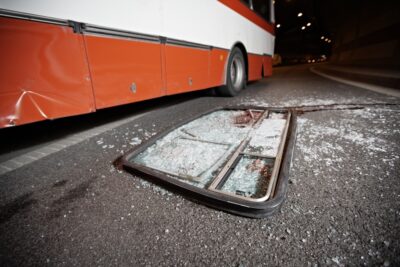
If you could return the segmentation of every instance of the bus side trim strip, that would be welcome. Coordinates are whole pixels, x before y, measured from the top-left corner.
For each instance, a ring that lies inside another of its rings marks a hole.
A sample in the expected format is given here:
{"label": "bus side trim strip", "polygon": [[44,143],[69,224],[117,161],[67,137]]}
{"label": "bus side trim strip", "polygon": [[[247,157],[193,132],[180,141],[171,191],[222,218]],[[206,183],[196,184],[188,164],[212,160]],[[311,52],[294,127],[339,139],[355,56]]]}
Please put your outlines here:
{"label": "bus side trim strip", "polygon": [[[146,34],[123,30],[105,27],[73,21],[67,20],[58,19],[36,15],[2,9],[0,9],[0,16],[28,20],[37,22],[48,23],[63,26],[67,26],[73,28],[74,32],[81,34],[89,34],[113,37],[118,37],[136,40],[147,41],[159,43],[193,48],[208,50],[217,49],[224,50],[228,51],[229,49],[187,41],[171,38],[161,36],[153,35]],[[256,55],[261,55],[259,54],[253,54]],[[270,55],[264,54],[270,56]]]}
{"label": "bus side trim strip", "polygon": [[3,9],[0,8],[0,16],[3,17],[14,18],[32,21],[39,22],[49,23],[52,24],[64,26],[68,26],[68,21],[66,20],[59,19],[48,17],[36,15],[20,12]]}
{"label": "bus side trim strip", "polygon": [[160,43],[161,41],[159,36],[139,33],[128,31],[116,29],[97,26],[89,24],[84,24],[83,31],[84,33],[95,34],[104,35],[109,36],[126,38],[140,40],[144,40],[149,41],[156,42]]}

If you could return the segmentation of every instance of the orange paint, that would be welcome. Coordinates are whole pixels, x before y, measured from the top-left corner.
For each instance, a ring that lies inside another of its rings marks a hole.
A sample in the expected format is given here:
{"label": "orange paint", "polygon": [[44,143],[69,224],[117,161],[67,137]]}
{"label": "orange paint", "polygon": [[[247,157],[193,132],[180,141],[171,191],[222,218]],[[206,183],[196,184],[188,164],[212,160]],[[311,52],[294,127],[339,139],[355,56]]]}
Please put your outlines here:
{"label": "orange paint", "polygon": [[233,10],[239,14],[265,30],[274,35],[275,33],[274,29],[274,25],[269,23],[258,15],[245,4],[239,0],[219,0],[220,2]]}
{"label": "orange paint", "polygon": [[218,49],[215,48],[211,50],[210,57],[210,65],[209,82],[209,86],[207,87],[212,87],[219,86],[223,84],[225,80],[225,68],[227,60],[229,55],[229,51],[228,50]]}
{"label": "orange paint", "polygon": [[248,69],[248,80],[251,81],[257,80],[262,78],[263,58],[263,56],[259,55],[252,54],[248,54]]}
{"label": "orange paint", "polygon": [[162,95],[166,95],[167,93],[167,79],[166,68],[166,64],[165,53],[166,53],[165,49],[165,45],[161,45],[161,68],[162,86]]}
{"label": "orange paint", "polygon": [[[161,75],[162,71],[161,66],[161,45],[157,43],[153,43],[128,39],[111,38],[102,36],[93,36],[87,35],[85,38],[90,69],[92,77],[95,99],[97,108],[104,108],[154,98],[161,95],[163,86]],[[137,88],[135,93],[130,89],[133,83]]]}
{"label": "orange paint", "polygon": [[167,89],[167,94],[169,95],[183,92],[187,92],[207,88],[209,87],[209,63],[210,51],[201,49],[180,46],[170,45],[166,44],[165,49],[166,71]]}
{"label": "orange paint", "polygon": [[[73,32],[71,27],[9,18],[0,18],[0,56],[2,63],[0,70],[0,128],[48,119],[52,119],[92,112],[97,108],[104,108],[158,97],[208,88],[225,84],[226,66],[229,55],[229,50],[214,48],[209,50],[168,44],[164,44],[105,36],[86,35]],[[271,57],[248,54],[248,80],[253,81],[272,74]]]}
{"label": "orange paint", "polygon": [[14,125],[18,125],[46,119],[51,119],[91,112],[95,110],[92,93],[90,77],[86,61],[82,36],[73,33],[72,28],[65,26],[59,26],[48,24],[16,19],[0,17],[0,56],[1,60],[0,77],[0,128]]}
{"label": "orange paint", "polygon": [[272,57],[270,56],[263,56],[263,75],[264,77],[268,77],[272,75]]}

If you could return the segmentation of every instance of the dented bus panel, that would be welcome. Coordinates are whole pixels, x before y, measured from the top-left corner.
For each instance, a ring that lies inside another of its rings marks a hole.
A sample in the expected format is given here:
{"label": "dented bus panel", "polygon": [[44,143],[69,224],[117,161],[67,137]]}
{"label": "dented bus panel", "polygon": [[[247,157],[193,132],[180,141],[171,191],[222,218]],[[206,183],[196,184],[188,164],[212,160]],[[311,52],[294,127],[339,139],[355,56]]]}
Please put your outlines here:
{"label": "dented bus panel", "polygon": [[[243,89],[246,81],[257,80],[272,74],[271,56],[274,50],[274,14],[272,1],[266,0],[255,8],[244,1],[206,0],[174,0],[166,2],[161,0],[141,1],[120,0],[118,4],[108,1],[97,2],[95,8],[90,0],[72,0],[56,6],[51,0],[39,0],[34,2],[0,1],[0,57],[2,61],[0,72],[0,128],[93,112],[99,109],[175,94],[222,86],[231,87],[231,90],[221,90],[222,94],[233,96]],[[239,81],[232,90],[231,79]],[[230,57],[239,57],[234,62]]]}
{"label": "dented bus panel", "polygon": [[91,80],[85,54],[83,36],[74,34],[72,28],[65,25],[58,25],[54,24],[0,17],[0,56],[2,63],[0,71],[0,128],[28,123],[42,120],[51,119],[86,113],[95,111],[95,107],[92,90]]}

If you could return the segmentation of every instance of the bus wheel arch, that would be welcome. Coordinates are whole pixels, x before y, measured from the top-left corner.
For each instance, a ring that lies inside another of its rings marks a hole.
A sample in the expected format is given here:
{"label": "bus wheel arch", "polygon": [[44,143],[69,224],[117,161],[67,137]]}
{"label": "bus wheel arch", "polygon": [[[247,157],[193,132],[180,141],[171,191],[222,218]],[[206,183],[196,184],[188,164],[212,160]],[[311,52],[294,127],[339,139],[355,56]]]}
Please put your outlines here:
{"label": "bus wheel arch", "polygon": [[[248,58],[246,49],[242,43],[238,42],[239,43],[235,43],[229,52],[225,66],[224,79],[224,86],[218,88],[217,93],[223,96],[234,96],[240,93],[246,86],[248,78]],[[240,80],[239,84],[237,84],[237,80]],[[232,70],[234,74],[232,74]]]}
{"label": "bus wheel arch", "polygon": [[249,63],[248,62],[248,55],[247,51],[245,47],[241,42],[237,42],[232,48],[231,50],[232,52],[233,48],[238,47],[241,51],[244,57],[245,64],[246,76],[246,84],[248,80]]}

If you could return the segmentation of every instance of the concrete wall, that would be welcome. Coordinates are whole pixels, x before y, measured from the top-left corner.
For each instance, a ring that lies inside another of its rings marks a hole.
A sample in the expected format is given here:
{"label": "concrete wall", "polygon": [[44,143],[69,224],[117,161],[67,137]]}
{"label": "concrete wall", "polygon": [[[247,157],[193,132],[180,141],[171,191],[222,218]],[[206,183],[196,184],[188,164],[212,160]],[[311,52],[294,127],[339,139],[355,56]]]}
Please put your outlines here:
{"label": "concrete wall", "polygon": [[400,69],[400,1],[382,0],[380,1],[361,1],[359,5],[356,9],[352,8],[351,11],[343,10],[341,22],[338,26],[335,32],[333,51],[331,61],[339,64],[360,66],[379,67]]}

